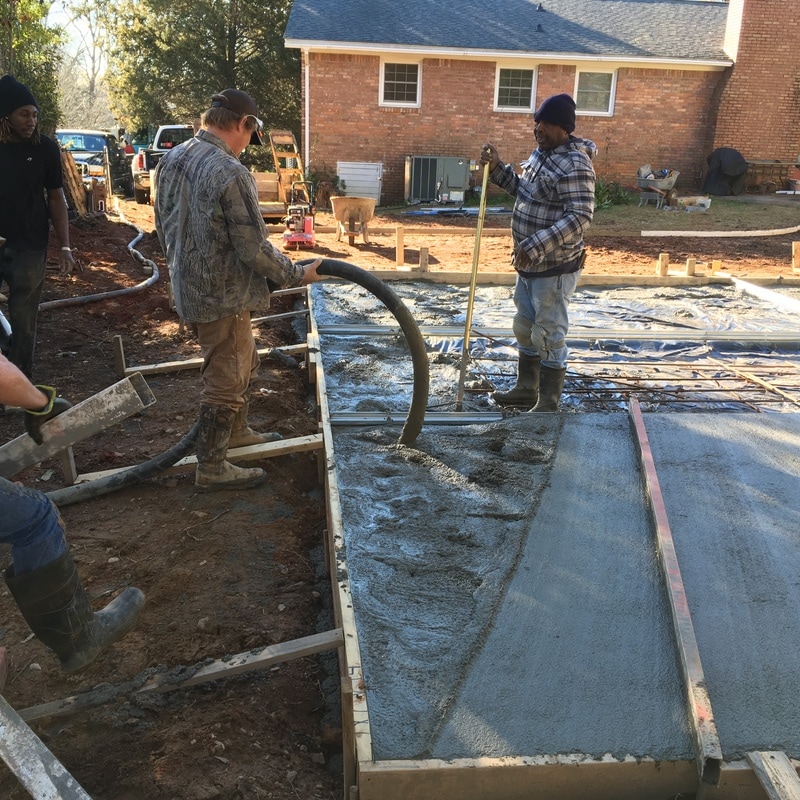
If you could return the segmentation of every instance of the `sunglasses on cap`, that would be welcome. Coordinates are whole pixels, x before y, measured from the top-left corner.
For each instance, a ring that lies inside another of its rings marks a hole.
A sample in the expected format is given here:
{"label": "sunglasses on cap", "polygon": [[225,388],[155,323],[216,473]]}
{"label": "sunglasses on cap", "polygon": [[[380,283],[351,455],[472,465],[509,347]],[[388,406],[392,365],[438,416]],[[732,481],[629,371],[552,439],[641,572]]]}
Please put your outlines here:
{"label": "sunglasses on cap", "polygon": [[256,126],[252,133],[250,144],[262,144],[263,140],[262,133],[264,125],[263,121],[254,115],[252,114],[247,114],[242,117],[244,119],[254,119]]}
{"label": "sunglasses on cap", "polygon": [[263,121],[254,115],[252,114],[248,114],[242,117],[246,119],[250,118],[254,120],[256,124],[256,130],[262,133],[264,125]]}

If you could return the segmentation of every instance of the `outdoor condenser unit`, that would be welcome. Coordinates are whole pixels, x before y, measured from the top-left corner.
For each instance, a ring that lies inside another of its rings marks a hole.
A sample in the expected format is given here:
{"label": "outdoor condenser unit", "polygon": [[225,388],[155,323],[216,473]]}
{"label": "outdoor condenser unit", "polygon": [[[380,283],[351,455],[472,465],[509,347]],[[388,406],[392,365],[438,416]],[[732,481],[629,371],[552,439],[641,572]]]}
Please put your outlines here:
{"label": "outdoor condenser unit", "polygon": [[443,156],[408,156],[405,165],[405,195],[408,203],[431,202],[442,202],[463,203],[470,181],[470,161],[466,158]]}

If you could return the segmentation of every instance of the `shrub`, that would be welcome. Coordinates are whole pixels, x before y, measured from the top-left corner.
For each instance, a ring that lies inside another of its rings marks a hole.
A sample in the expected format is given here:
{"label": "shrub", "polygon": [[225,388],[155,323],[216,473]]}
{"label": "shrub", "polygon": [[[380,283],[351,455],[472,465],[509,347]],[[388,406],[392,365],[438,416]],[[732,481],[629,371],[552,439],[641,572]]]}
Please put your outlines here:
{"label": "shrub", "polygon": [[620,183],[606,181],[599,177],[596,179],[595,194],[595,209],[604,209],[619,205],[626,205],[633,202],[634,198],[628,189]]}

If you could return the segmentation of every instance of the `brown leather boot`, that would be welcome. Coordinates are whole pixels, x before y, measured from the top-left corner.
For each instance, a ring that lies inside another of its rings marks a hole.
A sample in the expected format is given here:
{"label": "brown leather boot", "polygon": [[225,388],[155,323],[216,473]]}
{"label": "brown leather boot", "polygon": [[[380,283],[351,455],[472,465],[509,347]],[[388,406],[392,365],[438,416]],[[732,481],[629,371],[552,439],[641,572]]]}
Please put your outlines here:
{"label": "brown leather boot", "polygon": [[246,399],[242,408],[235,412],[229,444],[228,448],[234,448],[277,441],[283,438],[280,433],[276,432],[259,433],[251,429],[248,424],[249,404],[249,398]]}
{"label": "brown leather boot", "polygon": [[266,472],[259,468],[240,468],[227,461],[225,457],[228,450],[235,413],[232,409],[223,406],[201,405],[200,412],[200,424],[196,444],[197,463],[195,485],[201,491],[252,488],[262,483],[266,478]]}
{"label": "brown leather boot", "polygon": [[493,392],[492,397],[499,405],[520,406],[532,408],[536,405],[539,394],[540,372],[540,357],[526,354],[521,352],[519,354],[517,383],[509,392]]}
{"label": "brown leather boot", "polygon": [[542,366],[540,372],[539,398],[536,406],[531,410],[534,412],[553,412],[557,411],[560,397],[562,393],[566,371],[565,367],[560,369]]}

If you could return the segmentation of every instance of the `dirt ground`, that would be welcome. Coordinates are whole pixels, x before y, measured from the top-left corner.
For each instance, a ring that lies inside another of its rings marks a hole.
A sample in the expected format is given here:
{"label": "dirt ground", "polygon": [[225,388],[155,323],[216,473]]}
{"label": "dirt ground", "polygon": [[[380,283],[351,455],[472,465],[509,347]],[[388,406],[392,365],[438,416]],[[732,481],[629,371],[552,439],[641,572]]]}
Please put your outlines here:
{"label": "dirt ground", "polygon": [[[323,555],[325,511],[317,454],[302,452],[261,461],[270,476],[265,487],[250,492],[197,494],[191,473],[155,477],[130,488],[61,508],[73,554],[96,608],[129,584],[143,589],[149,601],[137,628],[98,662],[76,676],[64,677],[51,653],[32,637],[5,588],[0,589],[0,646],[5,648],[9,674],[2,695],[18,710],[100,687],[141,681],[149,675],[286,642],[332,628],[331,602]],[[331,800],[342,798],[340,717],[335,657],[306,657],[268,669],[155,696],[113,691],[112,701],[94,710],[32,722],[33,730],[95,800],[251,800]],[[121,336],[128,367],[196,358],[197,346],[169,306],[164,262],[154,235],[151,208],[120,200],[121,213],[143,233],[135,248],[157,265],[160,276],[151,286],[120,296],[41,311],[34,378],[76,403],[118,381],[113,340]],[[77,470],[83,474],[141,463],[171,447],[191,428],[197,412],[199,373],[194,369],[148,375],[146,380],[157,400],[150,408],[74,447]],[[605,238],[590,235],[587,272],[652,275],[658,253],[668,252],[674,265],[694,256],[700,264],[717,259],[735,276],[791,276],[791,237],[708,239]],[[139,285],[149,277],[126,250],[139,232],[113,211],[72,223],[72,243],[82,269],[69,278],[59,277],[54,252],[43,301],[88,296]],[[264,359],[252,406],[252,426],[291,438],[318,432],[316,405],[301,359],[277,355]],[[428,247],[429,270],[472,270],[474,236],[406,234],[406,266],[418,265],[421,247]],[[314,255],[342,259],[368,269],[392,269],[395,264],[395,234],[373,234],[371,244],[337,242],[334,234],[320,233]],[[53,459],[19,473],[14,479],[45,492],[64,486],[60,460]],[[448,217],[432,219],[396,216],[375,218],[372,227],[475,226],[475,218]],[[297,342],[292,321],[285,318],[257,327],[259,348]],[[508,269],[509,238],[486,236],[481,247],[481,269]],[[28,796],[12,774],[0,767],[0,796],[13,800]],[[23,432],[22,415],[9,410],[0,417],[1,442]],[[274,303],[273,312],[291,311],[293,299],[283,296]],[[508,216],[487,218],[487,228],[508,226]],[[331,214],[320,212],[316,226],[333,226]],[[291,257],[306,258],[312,253],[302,250]]]}

